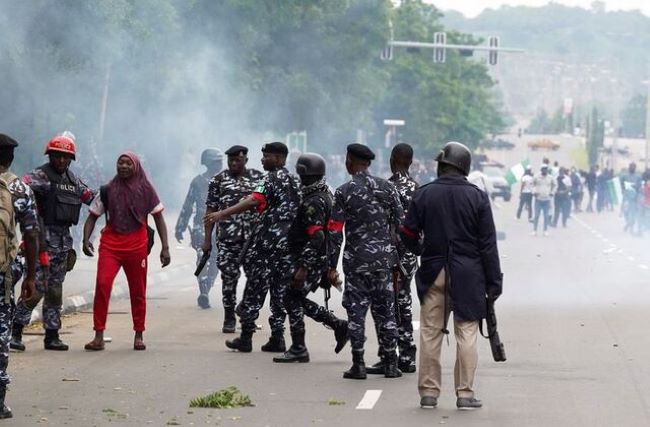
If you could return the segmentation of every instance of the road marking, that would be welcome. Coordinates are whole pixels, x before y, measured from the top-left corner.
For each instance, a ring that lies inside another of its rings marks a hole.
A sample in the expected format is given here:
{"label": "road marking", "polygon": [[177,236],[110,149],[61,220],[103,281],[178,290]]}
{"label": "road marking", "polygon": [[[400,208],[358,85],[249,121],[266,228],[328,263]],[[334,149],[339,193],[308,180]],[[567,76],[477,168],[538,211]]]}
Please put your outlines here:
{"label": "road marking", "polygon": [[650,268],[647,265],[641,264],[638,266],[642,269],[647,270]]}
{"label": "road marking", "polygon": [[358,410],[372,410],[379,399],[382,393],[382,390],[367,390],[359,403],[356,408]]}
{"label": "road marking", "polygon": [[184,287],[180,289],[180,292],[187,292],[196,290],[197,287],[195,286],[191,286],[187,287]]}
{"label": "road marking", "polygon": [[628,256],[627,259],[632,262],[636,261],[635,260],[635,258],[631,256]]}
{"label": "road marking", "polygon": [[415,331],[420,329],[420,321],[412,321],[413,330]]}

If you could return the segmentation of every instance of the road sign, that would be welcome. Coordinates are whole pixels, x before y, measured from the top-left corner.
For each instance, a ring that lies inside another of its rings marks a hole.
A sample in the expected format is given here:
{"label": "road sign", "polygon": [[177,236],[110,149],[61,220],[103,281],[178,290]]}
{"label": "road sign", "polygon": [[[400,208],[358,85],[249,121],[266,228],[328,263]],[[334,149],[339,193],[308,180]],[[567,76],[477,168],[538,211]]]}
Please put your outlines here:
{"label": "road sign", "polygon": [[389,44],[387,44],[380,54],[380,59],[386,61],[391,61],[393,58],[393,46]]}
{"label": "road sign", "polygon": [[489,59],[488,61],[490,65],[496,65],[497,63],[497,58],[499,42],[499,37],[497,36],[493,36],[489,37],[489,47],[494,49],[489,50]]}
{"label": "road sign", "polygon": [[[433,52],[433,59],[434,63],[444,63],[446,60],[446,47],[434,47]],[[434,45],[446,45],[446,32],[435,32],[434,35]]]}

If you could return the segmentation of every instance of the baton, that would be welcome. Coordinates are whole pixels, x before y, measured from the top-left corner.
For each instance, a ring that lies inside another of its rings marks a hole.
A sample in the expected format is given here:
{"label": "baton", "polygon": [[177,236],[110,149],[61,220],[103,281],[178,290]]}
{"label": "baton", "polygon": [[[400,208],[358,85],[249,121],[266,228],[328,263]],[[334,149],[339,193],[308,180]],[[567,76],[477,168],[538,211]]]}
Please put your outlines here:
{"label": "baton", "polygon": [[198,264],[194,273],[194,274],[197,278],[201,273],[207,263],[209,259],[211,254],[211,250],[209,250],[204,252]]}

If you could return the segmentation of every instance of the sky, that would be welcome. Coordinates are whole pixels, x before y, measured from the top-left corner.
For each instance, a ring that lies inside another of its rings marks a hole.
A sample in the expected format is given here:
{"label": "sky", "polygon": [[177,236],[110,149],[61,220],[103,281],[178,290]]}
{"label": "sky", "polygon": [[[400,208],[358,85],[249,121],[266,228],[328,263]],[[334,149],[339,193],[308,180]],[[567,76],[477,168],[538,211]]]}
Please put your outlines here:
{"label": "sky", "polygon": [[[550,2],[549,0],[425,0],[429,3],[435,4],[439,9],[446,10],[450,9],[459,11],[469,17],[474,17],[486,8],[497,8],[502,5],[520,6],[518,5],[535,7],[542,6]],[[630,10],[637,9],[642,11],[645,15],[650,16],[650,0],[604,0],[608,11],[621,10]],[[585,8],[589,8],[593,0],[555,0],[552,2],[572,6],[579,6]]]}

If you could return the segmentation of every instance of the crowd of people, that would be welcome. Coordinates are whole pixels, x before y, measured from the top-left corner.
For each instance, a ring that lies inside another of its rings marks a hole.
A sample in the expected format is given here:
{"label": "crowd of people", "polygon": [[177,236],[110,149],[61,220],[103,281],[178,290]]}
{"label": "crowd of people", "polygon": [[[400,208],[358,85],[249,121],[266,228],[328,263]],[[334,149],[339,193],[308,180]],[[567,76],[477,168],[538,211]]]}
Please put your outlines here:
{"label": "crowd of people", "polygon": [[[455,382],[458,409],[482,407],[474,392],[479,321],[486,317],[486,305],[501,295],[502,279],[489,196],[466,180],[471,164],[471,153],[462,143],[448,143],[437,157],[436,179],[432,182],[431,163],[417,172],[427,174],[427,184],[420,187],[409,171],[414,163],[412,146],[401,143],[392,148],[389,179],[382,179],[368,172],[375,155],[365,144],[349,144],[343,162],[349,178],[332,193],[327,181],[327,162],[317,153],[301,153],[295,162],[295,175],[287,167],[288,148],[283,142],[272,142],[262,146],[262,172],[248,167],[248,148],[237,144],[225,151],[206,149],[200,159],[207,170],[192,181],[174,232],[179,243],[189,231],[191,244],[197,253],[198,306],[210,308],[209,293],[220,270],[222,279],[223,333],[234,335],[238,318],[242,333],[224,345],[240,353],[251,352],[260,310],[270,292],[270,337],[260,350],[277,354],[273,363],[310,362],[305,336],[305,316],[332,329],[337,354],[350,342],[353,366],[342,374],[346,379],[366,379],[369,373],[394,378],[416,371],[416,347],[413,336],[411,283],[414,276],[422,308],[418,386],[421,407],[436,407],[441,387],[441,346],[450,312],[454,311],[454,332],[458,341]],[[21,335],[39,301],[43,300],[44,349],[64,352],[70,348],[60,338],[63,282],[76,261],[71,228],[79,223],[82,203],[90,206],[83,228],[82,250],[89,257],[96,255],[92,235],[99,217],[107,216],[99,241],[93,313],[94,338],[83,347],[88,351],[102,351],[112,284],[119,270],[123,268],[128,282],[134,333],[133,350],[145,351],[146,291],[148,260],[156,231],[161,242],[159,258],[163,268],[171,263],[163,205],[137,154],[127,151],[117,156],[115,177],[98,188],[90,188],[69,167],[76,158],[76,145],[72,134],[57,135],[46,144],[47,162],[20,178],[9,172],[17,142],[7,135],[0,135],[0,219],[7,234],[0,236],[0,279],[5,287],[5,297],[0,303],[0,419],[13,416],[5,401],[9,348],[26,351]],[[328,295],[331,287],[343,287],[337,268],[341,254],[345,281],[342,300],[348,319],[337,318],[332,311],[310,299],[311,293],[322,287]],[[369,310],[376,326],[379,362],[365,367],[365,319]],[[247,278],[241,301],[237,301],[237,286],[242,268]],[[20,297],[14,303],[13,288],[24,274]],[[19,254],[15,230],[17,220],[23,240]],[[285,344],[285,323],[288,317],[291,345]],[[156,230],[149,227],[148,217],[153,216]]]}
{"label": "crowd of people", "polygon": [[527,220],[533,224],[532,235],[537,235],[541,219],[545,237],[549,232],[549,227],[557,227],[559,223],[565,228],[572,213],[614,211],[620,204],[620,213],[624,221],[624,231],[636,235],[642,235],[644,230],[650,229],[650,170],[646,169],[643,174],[638,173],[635,162],[630,163],[627,170],[616,176],[613,169],[602,169],[597,165],[592,166],[588,172],[574,168],[569,169],[559,166],[556,161],[551,167],[549,159],[545,158],[536,174],[531,165],[527,166],[519,186],[519,203],[515,219],[520,219],[523,213],[527,214]]}

